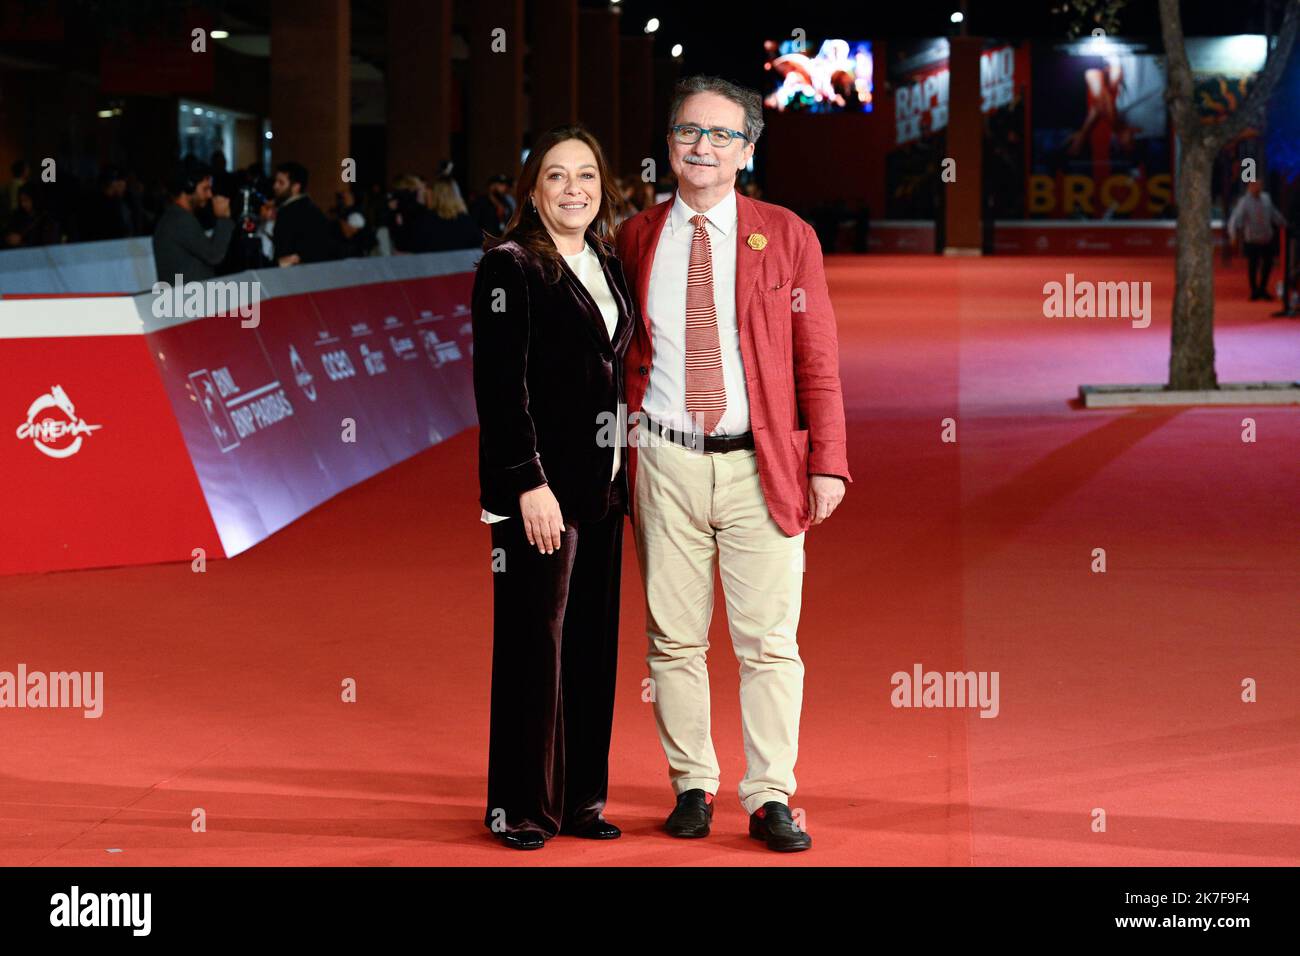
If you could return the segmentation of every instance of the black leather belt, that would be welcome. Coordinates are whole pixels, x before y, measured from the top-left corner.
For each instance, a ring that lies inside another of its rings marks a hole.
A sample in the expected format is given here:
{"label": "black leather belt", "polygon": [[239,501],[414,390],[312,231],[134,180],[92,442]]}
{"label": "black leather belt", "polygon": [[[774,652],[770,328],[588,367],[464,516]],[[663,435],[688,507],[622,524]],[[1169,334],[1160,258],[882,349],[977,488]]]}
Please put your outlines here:
{"label": "black leather belt", "polygon": [[[722,453],[744,449],[755,449],[752,432],[746,432],[738,435],[724,436],[703,436],[703,452],[708,453]],[[700,435],[693,433],[688,433],[666,428],[647,416],[644,416],[656,433],[682,446],[692,450],[700,449]]]}

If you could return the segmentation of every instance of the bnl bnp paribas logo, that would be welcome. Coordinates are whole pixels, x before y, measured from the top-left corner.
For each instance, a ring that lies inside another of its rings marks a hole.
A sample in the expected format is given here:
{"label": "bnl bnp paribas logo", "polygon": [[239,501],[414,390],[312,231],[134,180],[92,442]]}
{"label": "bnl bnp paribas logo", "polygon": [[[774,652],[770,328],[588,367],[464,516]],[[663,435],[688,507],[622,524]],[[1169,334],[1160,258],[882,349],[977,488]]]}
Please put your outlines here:
{"label": "bnl bnp paribas logo", "polygon": [[205,369],[191,373],[188,377],[192,400],[198,404],[206,419],[213,437],[223,454],[239,446],[243,439],[294,416],[294,410],[280,382],[276,380],[252,389],[245,389],[237,383],[229,367],[219,367],[211,370]]}
{"label": "bnl bnp paribas logo", "polygon": [[25,421],[18,425],[16,435],[21,440],[30,440],[35,448],[46,456],[56,459],[67,459],[81,450],[85,438],[104,426],[97,424],[90,424],[77,414],[74,404],[61,386],[56,384],[46,393],[39,396],[29,407]]}

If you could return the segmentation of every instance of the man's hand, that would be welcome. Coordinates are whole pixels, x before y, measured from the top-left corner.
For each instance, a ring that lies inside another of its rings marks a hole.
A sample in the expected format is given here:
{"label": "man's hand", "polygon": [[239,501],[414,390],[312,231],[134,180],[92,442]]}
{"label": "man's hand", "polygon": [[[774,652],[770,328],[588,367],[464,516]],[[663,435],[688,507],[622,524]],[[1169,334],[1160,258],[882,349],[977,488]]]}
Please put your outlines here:
{"label": "man's hand", "polygon": [[810,477],[809,496],[809,510],[812,517],[811,526],[816,526],[830,516],[844,497],[845,491],[845,483],[843,479],[835,476],[821,475],[814,475]]}
{"label": "man's hand", "polygon": [[278,261],[278,265],[281,267],[285,267],[295,265],[301,262],[299,255],[295,253],[282,257]]}
{"label": "man's hand", "polygon": [[527,539],[531,545],[536,546],[541,554],[549,554],[560,548],[564,524],[561,510],[555,497],[548,485],[543,485],[520,494],[520,507]]}
{"label": "man's hand", "polygon": [[216,218],[230,218],[230,201],[229,197],[214,194],[211,201],[213,212]]}

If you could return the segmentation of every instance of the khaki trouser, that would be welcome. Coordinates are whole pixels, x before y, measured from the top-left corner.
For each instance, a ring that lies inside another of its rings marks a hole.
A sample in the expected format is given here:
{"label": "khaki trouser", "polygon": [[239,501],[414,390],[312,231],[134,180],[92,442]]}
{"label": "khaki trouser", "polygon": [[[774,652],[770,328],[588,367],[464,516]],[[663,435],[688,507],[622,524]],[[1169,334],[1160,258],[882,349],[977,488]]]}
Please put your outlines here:
{"label": "khaki trouser", "polygon": [[787,804],[794,790],[804,668],[795,641],[801,605],[804,533],[789,538],[771,518],[762,495],[754,450],[702,454],[663,439],[662,444],[639,447],[635,492],[635,537],[647,602],[648,666],[654,684],[656,721],[676,795],[695,787],[716,794],[720,772],[710,734],[710,697],[706,658],[714,595],[714,560],[718,559],[734,653],[739,661],[743,740],[747,765],[738,796],[749,814],[771,800]]}

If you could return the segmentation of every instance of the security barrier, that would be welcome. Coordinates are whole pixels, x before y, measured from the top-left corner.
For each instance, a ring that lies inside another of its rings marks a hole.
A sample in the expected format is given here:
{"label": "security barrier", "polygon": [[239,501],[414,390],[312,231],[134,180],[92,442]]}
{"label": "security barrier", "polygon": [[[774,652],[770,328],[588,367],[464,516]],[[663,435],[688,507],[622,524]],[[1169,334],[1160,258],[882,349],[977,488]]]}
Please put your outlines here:
{"label": "security barrier", "polygon": [[0,441],[0,492],[3,496],[4,547],[0,549],[0,574],[192,559],[198,547],[210,555],[236,556],[332,496],[474,424],[469,301],[477,250],[461,252],[362,259],[250,272],[129,297],[13,299],[0,302],[0,414],[9,420],[8,437]]}

